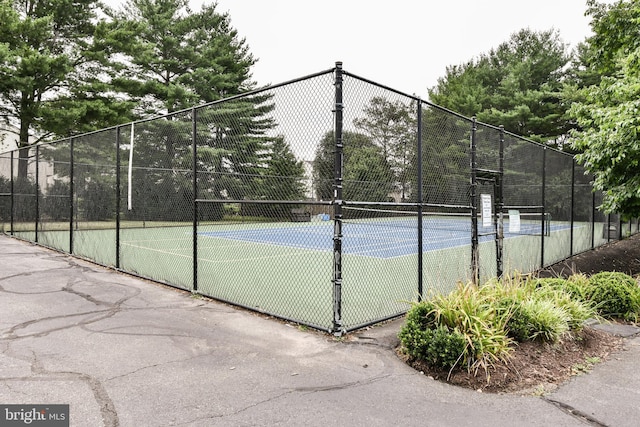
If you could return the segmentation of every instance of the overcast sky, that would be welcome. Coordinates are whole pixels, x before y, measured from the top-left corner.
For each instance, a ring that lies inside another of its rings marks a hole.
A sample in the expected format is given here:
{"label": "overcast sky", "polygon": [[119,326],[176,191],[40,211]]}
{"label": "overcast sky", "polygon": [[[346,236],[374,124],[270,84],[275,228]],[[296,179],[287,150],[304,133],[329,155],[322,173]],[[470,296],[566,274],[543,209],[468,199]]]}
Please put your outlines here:
{"label": "overcast sky", "polygon": [[253,69],[253,78],[260,86],[282,82],[331,68],[338,61],[342,61],[345,70],[401,91],[428,99],[427,88],[433,87],[444,74],[447,66],[462,63],[508,40],[511,34],[523,28],[538,30],[558,29],[564,42],[573,47],[590,35],[589,19],[584,16],[586,0],[315,0],[218,0],[218,12],[229,12],[232,25],[246,41],[252,54],[259,60]]}

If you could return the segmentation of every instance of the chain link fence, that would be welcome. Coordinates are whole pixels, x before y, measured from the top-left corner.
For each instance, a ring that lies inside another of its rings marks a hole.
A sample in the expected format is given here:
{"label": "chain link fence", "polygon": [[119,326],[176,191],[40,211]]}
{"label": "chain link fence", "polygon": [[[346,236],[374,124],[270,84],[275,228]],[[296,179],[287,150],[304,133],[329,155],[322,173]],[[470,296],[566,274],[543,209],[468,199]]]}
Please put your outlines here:
{"label": "chain link fence", "polygon": [[335,68],[188,110],[53,142],[0,154],[0,218],[3,233],[94,261],[100,264],[243,307],[338,334],[403,314],[411,301],[451,290],[460,281],[482,281],[505,274],[526,273],[639,231],[637,222],[598,212],[601,195],[592,191],[590,175],[569,155],[455,113],[345,71],[338,62]]}

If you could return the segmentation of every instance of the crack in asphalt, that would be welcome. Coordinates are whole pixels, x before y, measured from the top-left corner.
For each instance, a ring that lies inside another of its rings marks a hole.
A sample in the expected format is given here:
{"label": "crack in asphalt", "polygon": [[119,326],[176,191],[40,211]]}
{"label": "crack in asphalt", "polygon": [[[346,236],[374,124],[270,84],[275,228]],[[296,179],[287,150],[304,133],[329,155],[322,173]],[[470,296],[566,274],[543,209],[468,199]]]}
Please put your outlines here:
{"label": "crack in asphalt", "polygon": [[[55,332],[73,328],[79,328],[94,333],[121,335],[135,335],[189,338],[188,335],[165,333],[150,334],[148,333],[140,334],[110,330],[96,330],[89,326],[125,311],[190,308],[174,304],[164,307],[153,306],[147,307],[123,307],[124,304],[142,293],[141,289],[133,288],[125,284],[103,280],[95,276],[101,272],[89,267],[82,266],[65,257],[65,266],[40,271],[17,274],[0,278],[0,282],[15,278],[26,278],[35,274],[44,275],[60,270],[81,269],[79,273],[74,273],[65,286],[54,291],[38,292],[34,294],[41,294],[65,292],[78,297],[95,305],[97,310],[89,310],[78,313],[48,316],[29,320],[13,326],[5,331],[0,338],[1,353],[20,360],[26,359],[15,354],[10,355],[12,344],[26,338],[41,338]],[[108,427],[118,427],[120,423],[115,406],[102,382],[98,379],[86,373],[69,371],[47,371],[34,353],[25,360],[31,364],[32,376],[2,377],[3,386],[11,388],[7,381],[53,381],[68,380],[85,382],[90,388],[99,407],[104,425]],[[124,295],[116,301],[105,301],[75,288],[80,285],[108,286],[123,287]],[[22,335],[17,332],[32,326],[65,319],[72,319],[68,324],[50,327],[40,331]],[[175,360],[144,367],[121,376],[131,375],[140,371],[171,363],[184,362],[184,360]],[[0,291],[15,294],[28,294],[23,292],[8,291],[0,286]],[[201,354],[187,358],[187,360],[203,356]],[[105,379],[109,381],[117,377]],[[73,322],[74,317],[79,321]]]}
{"label": "crack in asphalt", "polygon": [[381,381],[391,376],[391,374],[385,374],[363,380],[331,385],[314,387],[300,387],[286,390],[280,393],[243,407],[229,413],[197,417],[176,425],[189,425],[197,421],[226,418],[235,416],[247,411],[263,405],[268,404],[281,398],[296,393],[310,394],[330,391],[351,389]]}
{"label": "crack in asphalt", "polygon": [[608,425],[603,423],[595,418],[569,405],[562,402],[551,399],[547,397],[542,397],[542,401],[543,400],[557,407],[562,411],[572,416],[593,426],[600,427],[609,427]]}
{"label": "crack in asphalt", "polygon": [[45,369],[34,354],[31,365],[31,369],[36,377],[16,378],[11,378],[15,380],[32,381],[36,380],[49,381],[72,380],[78,380],[87,383],[94,396],[96,402],[100,408],[100,411],[103,421],[105,427],[117,427],[120,425],[118,415],[114,404],[101,382],[96,378],[84,373],[68,371],[49,371]]}

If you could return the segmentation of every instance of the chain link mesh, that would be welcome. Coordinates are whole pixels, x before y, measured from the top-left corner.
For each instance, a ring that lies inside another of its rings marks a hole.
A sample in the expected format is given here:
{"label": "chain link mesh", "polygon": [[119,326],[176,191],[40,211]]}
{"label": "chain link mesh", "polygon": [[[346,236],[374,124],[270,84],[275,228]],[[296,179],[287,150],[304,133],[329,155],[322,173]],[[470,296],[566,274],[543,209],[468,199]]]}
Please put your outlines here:
{"label": "chain link mesh", "polygon": [[[108,266],[265,313],[335,332],[337,317],[341,328],[349,330],[405,313],[408,302],[430,294],[447,292],[459,281],[472,280],[472,213],[477,210],[480,281],[504,272],[527,272],[638,231],[638,223],[597,211],[603,195],[592,192],[592,178],[568,155],[484,124],[472,120],[346,72],[338,85],[335,69],[193,109],[67,139],[0,154],[0,217],[2,232],[91,259]],[[475,141],[476,187],[471,188],[472,133]],[[502,223],[505,235],[502,247],[495,240]],[[342,118],[338,145],[337,110]],[[336,105],[338,87],[344,104]]]}

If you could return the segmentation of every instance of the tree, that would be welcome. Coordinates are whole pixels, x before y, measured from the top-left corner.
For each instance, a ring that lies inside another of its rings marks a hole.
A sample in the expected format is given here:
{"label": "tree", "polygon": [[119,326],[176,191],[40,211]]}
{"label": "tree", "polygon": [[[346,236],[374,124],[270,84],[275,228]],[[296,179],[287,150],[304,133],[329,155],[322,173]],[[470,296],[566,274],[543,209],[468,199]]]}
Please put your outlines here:
{"label": "tree", "polygon": [[104,49],[102,25],[97,16],[97,8],[99,4],[96,0],[32,0],[21,2],[6,0],[0,0],[0,20],[3,24],[0,28],[0,114],[10,121],[19,123],[19,177],[27,177],[28,146],[33,142],[32,136],[37,135],[36,142],[51,135],[68,135],[70,128],[75,131],[92,130],[121,120],[120,114],[127,110],[128,106],[118,99],[100,79],[106,75],[95,71],[106,69],[109,51]]}
{"label": "tree", "polygon": [[[256,188],[251,191],[253,199],[266,200],[277,200],[294,201],[303,200],[305,196],[305,174],[304,163],[296,158],[290,147],[282,137],[278,137],[270,145],[270,155],[265,164],[265,169],[259,179],[253,181]],[[292,205],[286,204],[245,204],[242,208],[243,215],[256,216],[262,216],[282,219],[289,218]]]}
{"label": "tree", "polygon": [[[250,68],[255,62],[244,41],[231,26],[229,15],[217,13],[215,4],[203,6],[198,13],[189,9],[187,0],[130,0],[121,11],[109,11],[114,26],[136,27],[136,33],[129,43],[122,45],[121,76],[114,80],[116,87],[138,102],[137,112],[139,116],[166,114],[163,119],[145,122],[136,136],[137,163],[147,168],[145,174],[139,178],[151,185],[155,183],[184,199],[176,201],[182,205],[194,198],[186,184],[192,159],[191,140],[191,115],[185,109],[243,93],[255,85],[250,79]],[[198,170],[199,196],[210,199],[262,199],[259,183],[266,171],[274,139],[265,133],[275,125],[269,114],[273,109],[269,93],[244,97],[197,109]],[[210,209],[219,218],[222,214],[221,205]]]}
{"label": "tree", "polygon": [[[392,189],[393,174],[381,148],[372,142],[370,138],[362,134],[347,131],[343,133],[344,154],[343,159],[343,200],[360,201],[387,202]],[[333,131],[329,131],[324,136],[317,148],[313,162],[313,174],[317,197],[321,200],[332,200],[333,196],[335,151],[335,137]]]}
{"label": "tree", "polygon": [[416,125],[415,108],[398,101],[393,102],[380,96],[372,98],[363,111],[364,117],[354,119],[354,126],[368,136],[374,144],[381,148],[383,157],[389,165],[395,176],[392,180],[398,183],[402,201],[406,199],[410,192],[406,185],[410,179],[408,172],[412,169],[408,161],[415,156],[416,144]]}
{"label": "tree", "polygon": [[217,4],[204,5],[198,13],[188,7],[188,0],[129,0],[122,11],[108,11],[113,20],[112,25],[116,27],[136,27],[136,34],[127,43],[120,46],[124,55],[121,61],[122,74],[114,81],[119,89],[138,101],[138,115],[143,116],[169,113],[243,92],[254,86],[250,79],[250,68],[256,61],[249,52],[244,39],[239,38],[236,30],[232,28],[228,13],[222,15],[216,11]]}
{"label": "tree", "polygon": [[640,118],[637,113],[640,109],[640,41],[637,36],[637,23],[640,19],[640,0],[620,1],[611,5],[603,5],[590,0],[588,13],[592,18],[591,26],[595,35],[587,40],[589,44],[589,68],[603,74],[599,84],[583,89],[584,101],[573,105],[570,112],[580,127],[572,133],[574,148],[582,153],[575,158],[595,177],[594,188],[604,192],[602,207],[605,212],[615,212],[632,216],[640,215]]}
{"label": "tree", "polygon": [[509,40],[491,51],[461,65],[448,67],[445,76],[439,79],[437,85],[429,90],[430,100],[436,104],[468,116],[476,116],[479,121],[496,125],[503,124],[506,130],[542,142],[562,142],[570,127],[566,114],[569,106],[565,101],[562,90],[565,76],[565,68],[571,59],[566,47],[560,38],[558,31],[552,30],[536,32],[526,28],[513,34]]}

